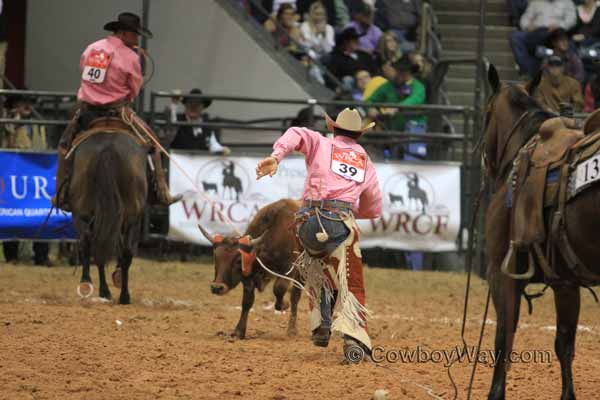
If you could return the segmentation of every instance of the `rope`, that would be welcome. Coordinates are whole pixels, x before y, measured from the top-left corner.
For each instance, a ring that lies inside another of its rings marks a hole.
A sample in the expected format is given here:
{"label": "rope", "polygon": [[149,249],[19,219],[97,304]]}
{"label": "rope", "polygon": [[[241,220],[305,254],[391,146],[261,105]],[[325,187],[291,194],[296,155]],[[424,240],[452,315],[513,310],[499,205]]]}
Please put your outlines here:
{"label": "rope", "polygon": [[[484,177],[479,193],[475,200],[473,207],[473,212],[469,227],[469,238],[466,263],[467,265],[467,281],[465,289],[465,296],[461,329],[461,338],[463,346],[460,354],[458,354],[456,359],[449,363],[447,367],[447,373],[453,387],[454,393],[453,400],[458,399],[458,388],[452,376],[451,369],[452,367],[457,361],[462,359],[468,352],[468,345],[465,338],[466,323],[468,314],[468,307],[470,291],[473,261],[474,234],[475,226],[479,212],[481,201],[484,195],[487,184],[486,174]],[[475,359],[475,366],[473,372],[473,374],[479,358],[478,355]],[[470,394],[471,384],[468,389]],[[488,301],[489,299],[489,291],[488,293]],[[487,314],[487,307],[486,309],[486,316]]]}

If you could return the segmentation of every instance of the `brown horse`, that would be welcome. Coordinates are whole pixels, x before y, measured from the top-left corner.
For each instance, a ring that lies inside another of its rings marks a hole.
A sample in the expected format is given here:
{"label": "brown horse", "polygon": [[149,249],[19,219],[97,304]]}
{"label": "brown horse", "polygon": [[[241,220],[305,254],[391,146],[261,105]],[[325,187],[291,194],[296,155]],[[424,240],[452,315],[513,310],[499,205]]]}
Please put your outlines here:
{"label": "brown horse", "polygon": [[74,224],[79,236],[82,267],[81,285],[91,285],[90,266],[92,259],[98,267],[100,284],[99,293],[102,298],[111,299],[111,294],[106,281],[105,268],[108,262],[116,258],[121,290],[119,304],[129,304],[128,271],[138,244],[148,190],[146,164],[147,150],[142,146],[128,133],[97,133],[81,143],[73,153],[73,174],[69,186],[68,195],[72,209]]}
{"label": "brown horse", "polygon": [[[493,92],[487,104],[483,150],[488,180],[492,194],[486,217],[486,248],[488,264],[488,280],[497,317],[495,351],[497,358],[488,399],[505,399],[506,374],[510,363],[507,357],[511,352],[519,318],[521,298],[528,283],[545,282],[544,274],[537,267],[533,277],[527,280],[516,280],[502,273],[500,268],[509,248],[510,212],[507,202],[507,177],[519,150],[533,135],[537,134],[541,124],[554,115],[543,110],[531,96],[535,90],[539,79],[523,86],[501,84],[495,67],[489,66],[488,79]],[[562,257],[557,257],[555,268],[560,273],[560,281],[550,284],[554,292],[557,330],[555,341],[555,351],[560,362],[562,379],[562,400],[575,399],[572,371],[572,363],[575,351],[575,339],[580,308],[580,280],[569,271]],[[592,239],[596,237],[600,220],[597,205],[600,200],[600,186],[593,186],[569,201],[566,207],[564,220],[567,235],[577,256],[592,273],[600,274],[600,267],[597,263],[600,252]],[[517,257],[517,273],[523,273],[528,267],[526,256],[520,253]]]}

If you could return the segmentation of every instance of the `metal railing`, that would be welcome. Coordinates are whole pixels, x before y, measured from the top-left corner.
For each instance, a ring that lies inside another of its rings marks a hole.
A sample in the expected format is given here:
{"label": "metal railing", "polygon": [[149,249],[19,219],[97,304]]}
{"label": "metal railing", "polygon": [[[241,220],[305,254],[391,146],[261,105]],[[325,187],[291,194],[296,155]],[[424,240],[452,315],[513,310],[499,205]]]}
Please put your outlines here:
{"label": "metal railing", "polygon": [[[269,105],[296,106],[309,109],[309,126],[314,126],[315,122],[322,119],[317,112],[317,107],[334,107],[338,108],[351,107],[367,109],[371,107],[394,108],[405,117],[425,116],[429,118],[438,116],[463,118],[463,132],[451,134],[439,131],[423,133],[415,133],[391,130],[370,132],[361,139],[361,145],[379,147],[411,143],[426,143],[443,147],[446,151],[434,160],[456,161],[461,163],[461,228],[468,217],[468,206],[473,195],[473,190],[470,186],[473,181],[471,174],[474,169],[471,165],[470,150],[473,138],[471,128],[473,120],[473,110],[469,107],[434,105],[407,106],[390,103],[367,103],[363,102],[307,99],[281,99],[252,97],[182,94],[177,92],[155,91],[150,94],[150,109],[146,116],[150,125],[158,129],[168,126],[194,126],[222,130],[231,130],[254,133],[258,131],[282,133],[287,126],[282,121],[293,118],[288,116],[281,118],[263,118],[252,120],[212,120],[200,123],[176,122],[163,118],[163,112],[157,108],[160,99],[176,97],[225,102],[237,102]],[[68,92],[28,91],[0,90],[0,95],[21,94],[58,101],[64,98],[75,99],[75,94]],[[0,125],[9,123],[57,126],[65,125],[69,122],[67,118],[18,120],[13,118],[0,118]],[[265,154],[270,151],[270,143],[257,143],[254,134],[252,139],[239,143],[221,143],[230,147],[261,148]],[[267,123],[278,123],[278,126],[271,126]],[[463,240],[460,234],[458,240]]]}

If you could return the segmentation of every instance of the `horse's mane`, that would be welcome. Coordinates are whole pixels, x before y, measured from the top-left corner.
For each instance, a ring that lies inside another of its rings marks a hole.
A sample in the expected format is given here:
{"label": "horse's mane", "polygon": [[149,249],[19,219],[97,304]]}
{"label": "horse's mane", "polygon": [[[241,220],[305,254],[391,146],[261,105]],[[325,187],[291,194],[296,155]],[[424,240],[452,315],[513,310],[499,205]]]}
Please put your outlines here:
{"label": "horse's mane", "polygon": [[557,115],[544,109],[543,108],[540,103],[520,87],[516,85],[510,85],[507,89],[507,95],[511,105],[521,113],[528,112],[529,116],[522,121],[523,136],[524,142],[521,144],[523,145],[533,136],[539,132],[539,129],[542,123],[548,119]]}

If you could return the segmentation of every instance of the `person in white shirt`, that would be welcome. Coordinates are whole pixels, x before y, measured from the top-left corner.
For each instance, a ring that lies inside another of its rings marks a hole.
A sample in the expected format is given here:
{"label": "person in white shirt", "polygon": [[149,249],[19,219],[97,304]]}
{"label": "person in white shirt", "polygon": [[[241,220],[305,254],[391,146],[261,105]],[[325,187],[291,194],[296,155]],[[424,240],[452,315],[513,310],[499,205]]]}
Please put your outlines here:
{"label": "person in white shirt", "polygon": [[536,47],[545,43],[553,31],[561,28],[567,31],[574,27],[577,19],[577,15],[575,6],[571,0],[539,0],[529,3],[525,13],[521,16],[520,23],[521,31],[516,31],[511,34],[510,41],[511,47],[517,63],[522,73],[526,74],[533,78],[538,71],[542,62],[535,55],[535,51]]}
{"label": "person in white shirt", "polygon": [[335,45],[335,33],[333,27],[327,23],[327,13],[325,7],[319,2],[315,2],[310,7],[306,21],[301,24],[300,29],[302,36],[302,43],[306,48],[311,58],[315,59],[319,59],[332,51]]}

